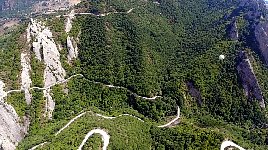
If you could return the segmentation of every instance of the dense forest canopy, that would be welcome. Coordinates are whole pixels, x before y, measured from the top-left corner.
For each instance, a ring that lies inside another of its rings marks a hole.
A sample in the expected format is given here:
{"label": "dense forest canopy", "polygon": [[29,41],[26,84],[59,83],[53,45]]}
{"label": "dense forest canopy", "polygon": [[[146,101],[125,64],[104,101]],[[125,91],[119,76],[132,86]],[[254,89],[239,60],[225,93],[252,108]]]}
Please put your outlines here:
{"label": "dense forest canopy", "polygon": [[[103,128],[111,135],[109,149],[219,149],[221,143],[225,140],[231,140],[247,149],[267,149],[268,140],[267,131],[267,108],[261,107],[260,100],[250,87],[248,96],[241,75],[248,61],[253,71],[252,76],[255,77],[265,103],[267,106],[268,86],[267,67],[259,47],[255,32],[258,25],[267,21],[265,8],[262,1],[248,0],[146,0],[85,0],[73,8],[75,12],[83,12],[91,15],[77,14],[73,21],[70,33],[65,32],[66,15],[57,17],[51,16],[47,19],[39,17],[53,32],[53,37],[60,48],[61,62],[67,73],[67,78],[77,74],[82,74],[71,79],[66,83],[56,85],[51,89],[52,97],[55,102],[55,108],[52,121],[44,115],[46,103],[43,91],[39,89],[31,89],[32,102],[29,106],[22,102],[23,93],[17,93],[8,97],[7,102],[13,106],[20,117],[29,116],[31,122],[28,134],[23,141],[19,144],[18,149],[28,149],[43,142],[50,143],[44,145],[43,149],[77,149],[85,134],[92,129]],[[0,58],[10,58],[2,62],[0,77],[7,83],[7,89],[16,89],[18,85],[17,72],[12,72],[12,67],[19,71],[18,63],[19,48],[23,47],[19,41],[25,25],[0,38]],[[31,77],[33,86],[42,87],[44,64],[35,58],[31,50]],[[68,49],[66,38],[71,35],[77,43],[79,52],[78,58],[70,63],[67,59]],[[171,120],[176,114],[179,105],[181,117],[175,126],[161,129],[159,125]],[[56,132],[70,120],[82,112],[88,112],[60,134],[55,137]],[[86,144],[85,148],[97,149],[102,146],[100,137],[94,135]],[[112,116],[127,114],[141,118],[144,122],[133,117],[125,116],[112,119],[101,118],[96,113]],[[243,58],[239,56],[242,52],[246,54]],[[224,59],[219,59],[220,55],[224,55]],[[238,71],[239,66],[242,70]],[[10,79],[4,76],[8,75]]]}

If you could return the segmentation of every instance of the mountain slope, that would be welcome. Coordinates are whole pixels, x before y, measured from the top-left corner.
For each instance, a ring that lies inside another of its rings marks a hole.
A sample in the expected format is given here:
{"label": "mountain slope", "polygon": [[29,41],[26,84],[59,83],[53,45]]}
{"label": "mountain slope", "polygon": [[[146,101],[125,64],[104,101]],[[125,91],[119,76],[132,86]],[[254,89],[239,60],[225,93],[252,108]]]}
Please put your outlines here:
{"label": "mountain slope", "polygon": [[[267,149],[267,125],[266,98],[268,93],[266,84],[268,80],[267,75],[265,39],[267,18],[264,2],[255,0],[217,0],[213,1],[207,0],[167,0],[163,1],[125,0],[116,0],[110,1],[101,0],[97,1],[84,1],[77,5],[64,15],[60,16],[53,15],[41,16],[26,21],[19,31],[10,31],[12,36],[16,36],[18,40],[10,42],[5,42],[9,36],[3,36],[3,50],[10,50],[10,53],[0,53],[3,60],[0,78],[7,84],[2,93],[6,92],[8,96],[0,99],[12,105],[20,118],[20,126],[28,129],[24,139],[20,142],[12,143],[19,149],[29,149],[36,146],[42,149],[78,149],[87,134],[95,133],[84,144],[83,148],[94,149],[99,149],[108,145],[108,149],[220,149],[222,141],[231,141],[247,149]],[[27,75],[27,80],[20,78]],[[161,126],[171,121],[167,126]]]}

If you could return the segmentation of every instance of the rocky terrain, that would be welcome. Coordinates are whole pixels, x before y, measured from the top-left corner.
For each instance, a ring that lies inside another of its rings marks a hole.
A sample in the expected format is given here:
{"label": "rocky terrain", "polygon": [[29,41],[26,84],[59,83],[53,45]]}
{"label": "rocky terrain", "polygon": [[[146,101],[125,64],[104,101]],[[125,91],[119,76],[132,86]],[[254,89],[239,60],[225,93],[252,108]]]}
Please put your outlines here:
{"label": "rocky terrain", "polygon": [[67,19],[65,27],[65,31],[68,35],[66,43],[67,43],[68,52],[68,56],[67,56],[69,64],[70,63],[71,63],[72,60],[78,57],[78,49],[77,44],[74,39],[74,38],[69,36],[69,32],[71,31],[72,27],[72,21],[75,17],[75,13],[73,9],[67,17]]}
{"label": "rocky terrain", "polygon": [[31,70],[29,54],[31,52],[25,53],[26,52],[22,53],[21,54],[21,64],[22,68],[21,79],[21,91],[22,89],[25,93],[25,99],[27,104],[29,105],[31,102],[31,97],[30,90],[29,92],[32,82],[30,76],[30,70]]}
{"label": "rocky terrain", "polygon": [[241,51],[239,54],[237,69],[239,75],[242,82],[242,83],[246,96],[250,99],[256,98],[258,100],[261,107],[265,107],[265,103],[260,86],[254,72],[253,68],[249,59],[246,53],[247,52]]}
{"label": "rocky terrain", "polygon": [[238,29],[237,26],[237,22],[235,18],[234,17],[231,23],[227,28],[228,35],[230,38],[230,39],[235,41],[239,39]]}
{"label": "rocky terrain", "polygon": [[189,81],[189,82],[186,83],[188,90],[189,94],[194,98],[195,98],[200,106],[202,105],[202,97],[200,91],[195,87],[193,83]]}
{"label": "rocky terrain", "polygon": [[[52,0],[39,2],[34,5],[35,13],[43,12],[48,14],[63,10],[65,14],[55,19],[60,22],[54,22],[41,17],[25,20],[25,25],[21,27],[24,31],[19,30],[24,37],[26,49],[19,45],[20,55],[12,57],[13,62],[19,57],[19,74],[15,76],[19,80],[7,89],[19,89],[6,91],[4,82],[0,81],[0,149],[8,150],[21,149],[35,149],[42,148],[47,149],[73,146],[72,149],[82,149],[84,145],[95,144],[97,140],[87,142],[90,137],[95,134],[100,134],[102,138],[102,149],[119,149],[132,142],[136,149],[141,144],[134,141],[144,138],[149,139],[147,145],[153,149],[175,149],[180,146],[180,141],[196,141],[201,145],[197,147],[207,149],[233,147],[244,149],[236,144],[249,148],[253,145],[264,146],[256,143],[248,144],[255,142],[246,135],[262,136],[259,141],[263,142],[264,135],[259,134],[258,125],[244,116],[253,116],[257,119],[265,108],[265,92],[260,85],[261,81],[255,74],[257,69],[253,67],[251,58],[256,56],[247,56],[247,51],[251,51],[249,41],[255,44],[254,50],[268,63],[268,22],[264,21],[265,15],[259,10],[263,8],[263,3],[256,0],[241,0],[239,7],[226,17],[228,21],[216,21],[224,23],[217,28],[207,23],[214,19],[216,14],[209,19],[199,22],[200,18],[194,14],[186,19],[176,18],[180,14],[171,14],[181,10],[190,13],[193,6],[189,6],[190,11],[177,8],[164,5],[162,1],[141,1],[142,5],[122,1],[123,4],[127,3],[128,7],[121,6],[117,8],[113,2],[101,3],[93,7],[95,3],[85,2],[82,6],[89,7],[87,12],[78,12],[68,9],[81,1],[77,0]],[[245,36],[241,29],[243,16],[250,22],[249,36]],[[24,108],[17,104],[16,97],[24,96],[27,104]],[[38,80],[42,81],[40,87],[35,84],[34,74],[36,70],[40,73]],[[260,110],[250,106],[253,100],[257,100],[260,105]],[[72,37],[72,29],[79,28],[78,37]],[[5,10],[11,9],[15,4],[9,1],[10,5],[5,4]],[[90,13],[99,7],[104,7],[100,13]],[[16,92],[22,92],[13,97],[7,102],[8,96]],[[206,39],[192,37],[192,32]],[[207,14],[201,9],[199,13],[209,18]],[[242,125],[244,120],[248,128],[244,129]],[[215,34],[220,28],[224,31]],[[19,112],[23,112],[25,116],[21,117]],[[214,6],[212,1],[207,7]],[[231,142],[228,138],[232,138],[236,143]],[[44,69],[37,68],[42,64]],[[190,148],[183,144],[184,149]],[[134,135],[141,132],[143,135]],[[250,113],[244,112],[250,109]]]}
{"label": "rocky terrain", "polygon": [[27,125],[24,125],[20,123],[23,122],[18,116],[14,108],[10,105],[5,102],[5,98],[7,95],[7,94],[4,90],[5,84],[0,80],[0,126],[0,149],[2,146],[2,149],[7,150],[14,150],[19,142],[23,139],[27,131]]}
{"label": "rocky terrain", "polygon": [[[41,23],[43,22],[36,22],[38,21],[32,19],[30,24],[27,30],[29,30],[32,38],[33,40],[33,45],[32,43],[33,50],[37,59],[45,64],[44,77],[44,87],[48,87],[54,84],[58,81],[63,81],[66,74],[64,69],[61,64],[60,59],[60,54],[58,50],[57,46],[54,40],[53,41],[53,36],[50,30]],[[47,100],[46,105],[46,111],[49,118],[52,118],[52,113],[54,109],[55,105],[55,104],[50,94],[50,88],[43,90],[45,96]]]}
{"label": "rocky terrain", "polygon": [[257,45],[259,52],[264,60],[267,66],[268,64],[268,36],[267,32],[268,30],[268,22],[264,22],[260,23],[256,26],[255,31],[255,36],[257,41]]}
{"label": "rocky terrain", "polygon": [[[231,16],[232,21],[227,27],[227,33],[229,38],[234,41],[241,41],[244,39],[239,39],[240,36],[245,36],[246,38],[245,40],[247,45],[257,52],[266,64],[268,64],[268,36],[266,32],[268,29],[268,21],[265,21],[265,14],[262,13],[265,8],[263,1],[253,0],[242,0],[239,5],[240,7],[234,10]],[[239,78],[245,92],[245,95],[250,99],[257,99],[261,107],[265,107],[265,101],[262,92],[262,90],[259,84],[253,68],[251,63],[249,57],[245,51],[240,51],[237,57],[237,71],[240,78]],[[237,18],[241,12],[245,13],[243,17],[250,22],[249,27],[248,26],[250,35],[243,35],[246,33],[242,33],[242,35],[239,35],[239,29],[237,23]]]}

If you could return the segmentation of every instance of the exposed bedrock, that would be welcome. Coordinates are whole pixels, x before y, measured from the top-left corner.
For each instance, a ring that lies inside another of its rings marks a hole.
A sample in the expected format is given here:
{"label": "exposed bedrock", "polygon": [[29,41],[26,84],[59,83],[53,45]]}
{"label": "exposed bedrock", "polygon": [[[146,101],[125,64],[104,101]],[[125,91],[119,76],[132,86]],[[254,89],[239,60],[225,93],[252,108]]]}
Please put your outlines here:
{"label": "exposed bedrock", "polygon": [[[244,18],[249,22],[248,28],[247,26],[248,33],[241,35],[244,37],[246,45],[256,52],[266,65],[268,65],[268,34],[267,36],[268,28],[268,20],[267,16],[265,12],[267,11],[265,4],[263,0],[243,0],[240,4],[240,8],[245,15],[244,14]],[[235,15],[237,16],[240,14],[238,13]]]}
{"label": "exposed bedrock", "polygon": [[268,29],[268,21],[260,23],[256,26],[255,31],[255,39],[256,37],[258,51],[261,56],[265,62],[266,65],[268,65],[268,33],[267,35]]}
{"label": "exposed bedrock", "polygon": [[16,145],[21,141],[26,133],[25,126],[22,124],[20,124],[20,119],[17,114],[14,108],[3,101],[6,96],[6,92],[3,90],[5,85],[1,80],[0,82],[0,96],[1,94],[0,101],[0,149],[7,150],[14,150],[16,149]]}
{"label": "exposed bedrock", "polygon": [[15,111],[13,107],[3,102],[0,102],[0,139],[2,142],[2,148],[5,150],[13,150],[15,149],[17,144],[22,140],[25,134],[25,133],[22,126],[21,126],[19,122],[19,118]]}
{"label": "exposed bedrock", "polygon": [[[68,57],[68,63],[72,63],[70,62],[78,57],[78,48],[76,43],[73,37],[71,37],[68,35],[67,40],[66,43],[67,41],[68,54],[67,59]],[[75,13],[73,9],[67,17],[67,21],[65,27],[65,32],[68,34],[69,34],[70,30],[71,32],[72,26],[72,21],[75,17]]]}
{"label": "exposed bedrock", "polygon": [[265,10],[266,9],[265,4],[266,3],[262,0],[241,0],[241,2],[239,6],[243,9],[248,10],[246,14],[247,19],[252,19],[250,20],[259,19],[262,15],[262,10]]}
{"label": "exposed bedrock", "polygon": [[229,38],[234,41],[237,41],[239,38],[238,30],[237,26],[237,22],[235,18],[234,17],[232,21],[227,27],[227,33]]}
{"label": "exposed bedrock", "polygon": [[5,85],[0,79],[0,102],[3,102],[5,97],[7,96],[7,94],[4,90]]}
{"label": "exposed bedrock", "polygon": [[[30,30],[31,37],[32,37],[34,42],[32,43],[33,50],[37,59],[45,64],[44,75],[44,87],[48,87],[60,81],[64,80],[66,73],[60,61],[60,54],[58,50],[57,46],[53,38],[52,32],[41,22],[37,22],[36,20],[31,19]],[[45,115],[49,117],[48,118],[52,119],[52,113],[54,110],[55,104],[50,94],[50,89],[47,89],[43,91],[43,92],[46,99],[46,105],[47,103],[45,110],[46,110],[46,114]]]}
{"label": "exposed bedrock", "polygon": [[262,93],[261,89],[254,72],[253,68],[247,55],[246,52],[242,51],[239,52],[237,68],[237,69],[239,77],[240,77],[241,83],[244,89],[245,93],[246,96],[250,99],[257,99],[261,107],[265,107],[264,99]]}
{"label": "exposed bedrock", "polygon": [[31,95],[29,90],[31,86],[32,82],[30,76],[31,65],[30,64],[30,58],[29,58],[30,56],[25,53],[21,53],[21,64],[22,68],[21,77],[21,90],[23,90],[25,94],[26,103],[29,105],[31,102]]}
{"label": "exposed bedrock", "polygon": [[78,57],[78,49],[77,45],[74,40],[73,38],[68,36],[67,39],[68,56],[67,56],[69,64],[73,59],[74,59]]}
{"label": "exposed bedrock", "polygon": [[191,97],[195,98],[198,104],[198,105],[202,105],[202,97],[200,91],[195,87],[193,82],[189,81],[187,82],[186,83],[188,91],[191,96]]}

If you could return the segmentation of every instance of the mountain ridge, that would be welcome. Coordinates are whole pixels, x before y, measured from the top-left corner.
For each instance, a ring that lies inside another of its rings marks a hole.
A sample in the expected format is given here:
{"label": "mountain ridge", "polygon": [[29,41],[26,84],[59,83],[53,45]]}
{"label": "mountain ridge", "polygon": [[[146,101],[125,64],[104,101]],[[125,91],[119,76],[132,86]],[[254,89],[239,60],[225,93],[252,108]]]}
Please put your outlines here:
{"label": "mountain ridge", "polygon": [[[101,138],[92,135],[93,131],[109,137],[110,141],[104,145],[108,149],[218,149],[237,144],[244,148],[267,149],[267,128],[268,120],[265,107],[268,90],[266,85],[268,81],[265,60],[266,49],[259,46],[265,44],[265,32],[262,28],[266,21],[264,2],[253,0],[217,1],[203,0],[197,1],[193,0],[163,1],[102,0],[98,1],[84,1],[69,9],[58,11],[52,13],[34,16],[21,22],[17,27],[0,37],[0,60],[2,61],[0,69],[0,79],[6,83],[6,87],[0,87],[3,95],[1,106],[10,105],[16,112],[18,121],[16,125],[21,128],[29,123],[28,129],[23,139],[11,143],[18,149],[26,149],[35,148],[39,145],[41,149],[69,149],[86,148],[97,149],[103,146]],[[0,134],[1,148],[8,149],[6,145],[8,137]],[[7,125],[0,125],[0,129],[7,127]],[[166,124],[162,129],[158,126],[162,124]]]}

